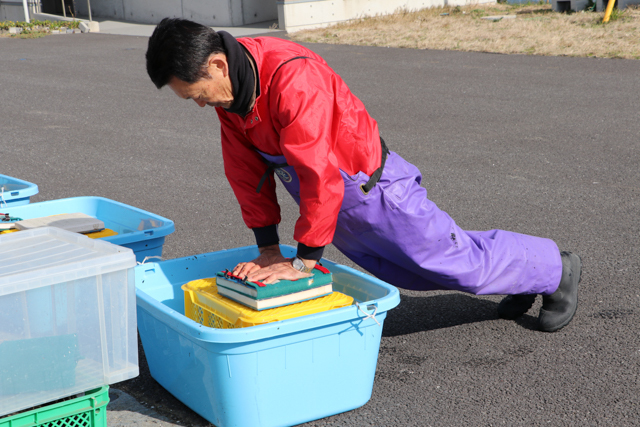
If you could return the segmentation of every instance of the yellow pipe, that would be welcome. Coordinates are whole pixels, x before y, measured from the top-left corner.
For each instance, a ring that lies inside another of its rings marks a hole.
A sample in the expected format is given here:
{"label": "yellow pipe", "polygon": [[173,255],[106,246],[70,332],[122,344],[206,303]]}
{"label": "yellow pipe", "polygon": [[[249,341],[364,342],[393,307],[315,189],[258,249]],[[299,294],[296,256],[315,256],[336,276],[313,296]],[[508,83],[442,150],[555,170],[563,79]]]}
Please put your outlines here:
{"label": "yellow pipe", "polygon": [[607,6],[603,20],[603,23],[607,23],[609,21],[611,13],[612,13],[613,7],[615,3],[615,0],[609,0]]}

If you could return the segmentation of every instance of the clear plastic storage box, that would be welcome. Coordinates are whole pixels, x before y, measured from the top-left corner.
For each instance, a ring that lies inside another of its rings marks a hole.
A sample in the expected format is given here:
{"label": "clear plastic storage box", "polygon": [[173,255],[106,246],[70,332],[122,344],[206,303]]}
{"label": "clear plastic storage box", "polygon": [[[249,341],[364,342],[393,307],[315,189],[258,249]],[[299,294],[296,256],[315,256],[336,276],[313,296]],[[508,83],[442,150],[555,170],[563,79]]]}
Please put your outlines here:
{"label": "clear plastic storage box", "polygon": [[[363,405],[371,398],[384,319],[388,311],[398,305],[400,298],[397,288],[353,269],[324,260],[322,264],[332,272],[334,290],[355,298],[353,305],[266,324],[236,329],[217,329],[204,326],[184,316],[184,293],[180,287],[190,281],[214,276],[216,272],[235,266],[238,262],[253,259],[259,254],[256,246],[140,265],[135,268],[138,322],[139,332],[151,374],[163,387],[196,412],[218,427],[241,426],[262,427],[295,425],[354,409]],[[293,256],[296,248],[281,246],[284,256]]]}
{"label": "clear plastic storage box", "polygon": [[51,227],[45,227],[0,236],[0,416],[36,406],[88,390],[129,379],[138,376],[137,333],[134,274],[135,256],[131,250],[78,234]]}
{"label": "clear plastic storage box", "polygon": [[38,189],[37,185],[23,180],[0,174],[0,207],[5,209],[8,207],[24,205],[30,203],[30,197],[38,193]]}

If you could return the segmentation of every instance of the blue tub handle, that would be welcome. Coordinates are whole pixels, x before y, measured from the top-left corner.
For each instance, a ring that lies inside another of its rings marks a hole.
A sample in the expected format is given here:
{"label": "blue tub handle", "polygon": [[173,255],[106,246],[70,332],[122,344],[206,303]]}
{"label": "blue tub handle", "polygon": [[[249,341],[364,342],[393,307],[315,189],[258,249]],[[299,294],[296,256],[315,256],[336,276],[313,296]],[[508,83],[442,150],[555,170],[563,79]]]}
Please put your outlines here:
{"label": "blue tub handle", "polygon": [[[373,319],[380,327],[381,325],[375,317],[378,307],[377,303],[373,302],[363,303],[365,304],[359,304],[356,300],[355,304],[359,311],[361,311],[365,316],[363,320],[365,320],[369,318]],[[367,310],[373,310],[373,313],[369,313],[362,309],[362,305],[363,307],[364,305]]]}
{"label": "blue tub handle", "polygon": [[[137,262],[137,265],[141,265],[146,263],[148,259],[152,259],[154,258],[161,259],[161,256],[157,256],[153,255],[155,256],[148,256],[144,258],[142,262]],[[146,269],[144,273],[151,272],[155,273],[155,269],[156,263],[150,263],[149,265],[153,266],[151,267],[153,268]]]}

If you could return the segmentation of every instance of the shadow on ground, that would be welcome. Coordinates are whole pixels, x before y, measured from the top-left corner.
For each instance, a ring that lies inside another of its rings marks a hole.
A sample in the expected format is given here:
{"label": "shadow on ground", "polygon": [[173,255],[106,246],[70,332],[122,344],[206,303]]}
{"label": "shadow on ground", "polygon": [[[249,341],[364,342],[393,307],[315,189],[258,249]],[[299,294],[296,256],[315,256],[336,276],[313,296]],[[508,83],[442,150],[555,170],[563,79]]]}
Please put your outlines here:
{"label": "shadow on ground", "polygon": [[[498,303],[492,301],[461,293],[448,293],[439,295],[414,296],[402,294],[400,303],[398,307],[389,312],[384,324],[383,337],[391,337],[412,334],[418,332],[427,331],[498,319],[497,309]],[[515,321],[526,329],[537,330],[537,318],[528,314]]]}

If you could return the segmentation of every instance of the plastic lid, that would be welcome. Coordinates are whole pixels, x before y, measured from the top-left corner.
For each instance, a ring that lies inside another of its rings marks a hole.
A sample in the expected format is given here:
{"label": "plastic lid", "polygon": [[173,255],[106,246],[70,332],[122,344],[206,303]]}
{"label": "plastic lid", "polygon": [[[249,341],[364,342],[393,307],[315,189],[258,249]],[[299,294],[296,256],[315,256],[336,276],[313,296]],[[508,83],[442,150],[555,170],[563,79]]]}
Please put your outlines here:
{"label": "plastic lid", "polygon": [[91,239],[83,235],[52,227],[41,228],[0,235],[0,296],[64,282],[95,276],[133,267],[136,265],[135,256],[131,249],[118,246],[108,242]]}

